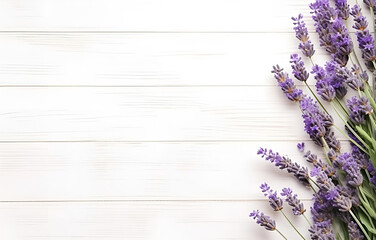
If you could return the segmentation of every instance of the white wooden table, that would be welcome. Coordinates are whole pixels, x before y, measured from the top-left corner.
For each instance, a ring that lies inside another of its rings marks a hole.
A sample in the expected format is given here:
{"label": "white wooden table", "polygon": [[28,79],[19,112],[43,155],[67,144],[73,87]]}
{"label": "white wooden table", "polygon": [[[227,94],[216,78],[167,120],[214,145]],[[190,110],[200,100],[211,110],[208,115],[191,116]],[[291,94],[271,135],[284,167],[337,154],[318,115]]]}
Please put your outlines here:
{"label": "white wooden table", "polygon": [[[289,70],[289,53],[298,52],[290,17],[302,12],[316,44],[317,38],[313,31],[308,5],[310,1],[294,0],[153,0],[26,0],[20,1],[2,0],[0,7],[0,240],[63,239],[172,239],[176,240],[247,239],[280,239],[277,234],[264,231],[248,217],[251,210],[259,208],[278,220],[278,226],[291,239],[298,239],[295,234],[282,218],[271,211],[257,186],[266,181],[278,191],[285,186],[292,186],[309,207],[311,193],[302,187],[290,176],[279,171],[255,154],[259,146],[268,147],[289,155],[298,162],[304,162],[296,147],[298,141],[307,141],[308,146],[312,146],[304,132],[298,107],[284,99],[270,72],[272,65],[278,63]],[[313,59],[322,64],[327,57],[324,50],[318,49]],[[297,219],[297,225],[302,229],[306,228],[305,221]]]}

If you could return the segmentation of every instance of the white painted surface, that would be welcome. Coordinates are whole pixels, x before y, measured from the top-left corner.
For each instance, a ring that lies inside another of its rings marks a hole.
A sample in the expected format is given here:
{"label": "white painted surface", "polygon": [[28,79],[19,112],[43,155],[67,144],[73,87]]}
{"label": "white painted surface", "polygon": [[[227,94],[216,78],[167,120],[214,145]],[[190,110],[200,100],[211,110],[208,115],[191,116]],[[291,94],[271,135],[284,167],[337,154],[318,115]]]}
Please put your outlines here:
{"label": "white painted surface", "polygon": [[[158,1],[84,0],[65,1],[49,0],[15,1],[5,0],[0,2],[0,238],[8,240],[55,239],[264,239],[280,239],[275,233],[266,232],[248,218],[250,210],[260,208],[277,219],[279,228],[294,240],[296,236],[286,222],[270,210],[257,186],[266,181],[279,190],[285,186],[292,186],[309,207],[310,191],[302,187],[290,176],[276,169],[255,154],[259,147],[268,147],[289,155],[296,161],[305,163],[295,146],[298,141],[307,140],[298,108],[283,97],[270,73],[271,65],[278,63],[289,69],[289,54],[297,51],[297,42],[291,29],[291,16],[303,12],[312,32],[312,20],[308,16],[308,1],[290,0],[281,1],[223,0]],[[314,61],[321,63],[328,59],[324,51],[318,49]],[[296,219],[300,229],[306,229],[306,222]],[[307,145],[320,152],[311,142]],[[317,44],[317,37],[312,33],[312,38]]]}

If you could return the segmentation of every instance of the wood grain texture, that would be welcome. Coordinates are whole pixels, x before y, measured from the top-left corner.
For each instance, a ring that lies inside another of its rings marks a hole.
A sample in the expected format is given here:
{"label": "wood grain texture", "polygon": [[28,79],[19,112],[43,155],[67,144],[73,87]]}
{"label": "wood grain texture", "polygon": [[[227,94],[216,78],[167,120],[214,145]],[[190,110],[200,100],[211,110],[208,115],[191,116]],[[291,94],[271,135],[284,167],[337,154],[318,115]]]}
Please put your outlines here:
{"label": "wood grain texture", "polygon": [[[144,202],[82,202],[42,203],[38,202],[30,203],[0,203],[1,226],[0,235],[3,239],[16,240],[23,239],[27,240],[42,239],[50,240],[61,239],[92,239],[96,240],[109,239],[148,239],[152,240],[167,239],[204,239],[208,240],[229,239],[245,240],[250,238],[257,239],[274,240],[280,238],[276,232],[267,232],[253,222],[248,216],[251,211],[259,208],[266,209],[270,208],[266,201],[245,201],[225,202],[219,201],[197,202],[184,201],[178,202],[162,202],[146,201]],[[271,211],[265,211],[277,221],[278,227],[290,239],[298,239],[297,235],[291,228],[283,217]],[[303,235],[308,236],[306,231],[307,225],[303,218],[294,217],[289,214],[299,229],[303,230]]]}
{"label": "wood grain texture", "polygon": [[263,86],[247,87],[241,86],[224,88],[210,87],[182,88],[161,87],[141,88],[117,88],[113,87],[101,88],[0,88],[0,102],[8,102],[0,110],[0,141],[206,141],[240,141],[277,140],[306,140],[310,138],[303,131],[303,124],[299,108],[295,103],[288,101],[278,87],[270,86]]}
{"label": "wood grain texture", "polygon": [[[312,192],[298,183],[295,178],[286,172],[280,170],[255,154],[260,147],[272,148],[284,155],[288,155],[294,161],[306,166],[311,166],[303,159],[303,153],[299,152],[294,141],[280,142],[239,142],[151,143],[115,143],[111,142],[81,143],[64,142],[56,143],[0,143],[0,201],[46,201],[117,200],[246,200],[265,199],[258,186],[266,181],[276,189],[280,190],[284,187],[293,187],[299,194],[302,199],[311,199]],[[307,147],[318,153],[322,151],[307,141]],[[265,176],[278,176],[268,180]]]}
{"label": "wood grain texture", "polygon": [[[290,70],[289,54],[297,51],[298,40],[294,38],[294,33],[244,33],[240,34],[216,33],[115,33],[0,33],[0,50],[4,57],[0,59],[0,86],[183,86],[203,86],[254,85],[277,85],[271,74],[272,65],[277,63]],[[314,58],[318,62],[322,62],[329,57],[324,51],[318,50]],[[312,65],[307,61],[307,68]],[[274,43],[278,39],[279,45]],[[314,84],[313,78],[310,84]]]}
{"label": "wood grain texture", "polygon": [[[176,32],[199,31],[216,32],[220,31],[233,32],[292,32],[291,16],[296,16],[300,13],[305,14],[307,23],[313,32],[313,21],[310,16],[308,4],[314,1],[281,0],[258,1],[236,0],[184,0],[180,1],[168,0],[140,0],[136,1],[128,0],[68,0],[64,1],[54,0],[24,0],[20,1],[2,1],[0,5],[0,31],[149,31],[153,32],[160,31]],[[355,4],[356,0],[348,0],[351,5]]]}
{"label": "wood grain texture", "polygon": [[[272,211],[257,187],[266,180],[276,191],[287,186],[293,188],[309,209],[311,192],[297,183],[293,177],[277,169],[255,154],[259,147],[267,147],[288,155],[295,161],[305,164],[302,154],[296,148],[296,142],[305,140],[309,148],[320,154],[321,149],[313,145],[303,131],[303,125],[298,107],[285,99],[270,73],[271,65],[278,63],[289,71],[289,55],[298,51],[290,17],[303,12],[313,41],[316,45],[315,63],[324,63],[329,56],[319,48],[308,6],[310,1],[288,0],[281,1],[211,0],[137,0],[48,0],[16,1],[0,1],[0,154],[0,238],[8,240],[103,239],[185,239],[210,240],[281,239],[276,233],[264,231],[248,217],[252,209],[261,209],[277,220],[277,226],[290,239],[297,239],[297,235],[281,216]],[[307,229],[307,223],[302,219],[294,218],[299,229]],[[349,148],[348,142],[342,141],[344,151]],[[301,83],[297,83],[302,90],[307,91]],[[339,127],[344,124],[335,119]]]}

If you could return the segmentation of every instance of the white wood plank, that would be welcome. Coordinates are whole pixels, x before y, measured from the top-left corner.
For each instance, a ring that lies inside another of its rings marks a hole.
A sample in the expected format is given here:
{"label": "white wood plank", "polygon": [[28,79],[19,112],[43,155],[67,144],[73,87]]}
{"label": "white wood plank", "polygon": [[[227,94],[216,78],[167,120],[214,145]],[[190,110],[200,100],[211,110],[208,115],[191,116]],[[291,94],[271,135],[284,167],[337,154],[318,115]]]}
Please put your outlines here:
{"label": "white wood plank", "polygon": [[[187,86],[208,85],[212,86],[225,85],[277,85],[270,71],[273,65],[278,63],[290,72],[289,54],[300,52],[297,48],[298,42],[293,33],[240,33],[236,34],[210,33],[165,33],[143,34],[135,33],[131,34],[117,33],[9,33],[0,35],[0,50],[3,56],[0,60],[0,85],[7,86],[114,86]],[[325,51],[319,48],[313,58],[316,63],[323,63],[328,57]],[[311,64],[307,59],[307,68],[311,69]],[[311,84],[315,82],[312,77]],[[313,37],[317,44],[317,39]]]}
{"label": "white wood plank", "polygon": [[7,0],[0,3],[0,30],[5,31],[80,31],[84,30],[95,31],[195,31],[286,31],[291,29],[291,16],[302,12],[308,16],[309,9],[308,5],[310,1],[303,1],[298,3],[294,0],[280,1],[276,0],[266,1],[252,1],[240,0],[236,1],[224,0],[195,0],[185,1],[163,0],[158,1],[146,0],[137,1],[125,0],[68,0],[64,1],[52,0],[15,1]]}
{"label": "white wood plank", "polygon": [[[0,100],[3,104],[0,110],[0,141],[195,141],[214,140],[225,141],[288,140],[309,139],[303,130],[303,124],[300,111],[296,104],[285,99],[284,94],[275,86],[259,86],[257,87],[235,87],[223,88],[211,87],[189,88],[109,88],[0,88]],[[338,122],[339,126],[344,125]]]}
{"label": "white wood plank", "polygon": [[[206,202],[145,202],[108,202],[98,203],[94,202],[56,203],[0,203],[0,235],[3,239],[12,240],[25,240],[44,239],[48,240],[63,239],[91,239],[95,240],[110,239],[146,239],[150,240],[163,239],[185,239],[209,240],[230,239],[234,240],[259,239],[272,240],[281,238],[276,232],[269,232],[257,225],[248,216],[253,209],[263,209],[277,221],[277,227],[290,239],[299,239],[296,234],[281,215],[271,211],[267,202],[249,201],[225,202],[216,201]],[[296,225],[308,239],[309,235],[306,231],[307,225],[304,219],[291,216]],[[304,202],[307,207],[310,203]]]}
{"label": "white wood plank", "polygon": [[[0,143],[0,201],[77,200],[151,200],[211,200],[215,199],[228,200],[234,200],[265,199],[258,186],[267,181],[276,190],[280,190],[284,187],[293,187],[303,199],[311,199],[312,192],[297,182],[295,178],[286,172],[280,170],[256,154],[260,146],[274,149],[284,155],[289,155],[291,159],[303,165],[308,166],[301,153],[296,149],[296,142],[270,142],[266,142],[180,143],[30,143]],[[311,149],[321,155],[321,151],[311,143],[307,143],[307,149]]]}
{"label": "white wood plank", "polygon": [[[0,31],[7,31],[204,31],[255,32],[292,32],[292,22],[291,17],[303,13],[310,28],[313,32],[312,21],[309,13],[311,9],[307,6],[314,1],[308,0],[304,1],[288,0],[281,1],[277,0],[261,1],[233,0],[183,0],[179,1],[171,0],[140,0],[136,1],[128,0],[67,0],[63,1],[55,0],[26,0],[16,1],[6,0],[0,2]],[[355,0],[348,0],[351,5],[355,4]]]}

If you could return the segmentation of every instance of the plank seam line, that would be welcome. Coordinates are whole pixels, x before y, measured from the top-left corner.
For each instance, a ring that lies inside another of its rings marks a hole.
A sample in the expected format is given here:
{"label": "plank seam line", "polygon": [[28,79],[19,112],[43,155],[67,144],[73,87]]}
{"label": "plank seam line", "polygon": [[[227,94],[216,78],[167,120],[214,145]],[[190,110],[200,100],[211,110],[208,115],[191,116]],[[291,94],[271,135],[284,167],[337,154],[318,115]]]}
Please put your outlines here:
{"label": "plank seam line", "polygon": [[[303,141],[308,142],[314,142],[309,139],[293,139],[295,140],[287,139],[282,139],[278,140],[272,139],[258,139],[256,140],[143,140],[137,141],[107,140],[109,141],[103,140],[62,140],[40,141],[36,140],[24,141],[20,140],[20,141],[15,140],[13,141],[0,140],[0,144],[5,143],[236,143],[245,142],[243,143],[252,142],[299,142]],[[338,139],[342,142],[348,141],[347,139]]]}
{"label": "plank seam line", "polygon": [[[40,30],[0,30],[0,34],[58,34],[276,34],[274,33],[283,34],[295,34],[295,31],[141,31],[143,30],[138,31],[116,30],[110,31],[112,30],[102,30],[104,31],[99,30],[95,31],[87,30],[71,30],[73,31],[67,30],[56,31]],[[311,34],[316,34],[316,31],[307,31]],[[349,31],[349,33],[357,33],[354,31]]]}
{"label": "plank seam line", "polygon": [[[1,200],[0,203],[55,203],[95,203],[108,202],[112,202],[116,203],[117,202],[121,203],[122,202],[253,202],[257,201],[262,202],[268,202],[268,200],[266,199],[154,199],[143,199],[125,200],[127,199],[120,200],[102,199],[104,200],[97,199],[99,200]],[[305,198],[300,198],[301,201],[310,201],[313,199]]]}
{"label": "plank seam line", "polygon": [[[0,88],[206,88],[229,87],[277,87],[277,85],[268,84],[250,85],[244,84],[246,85],[20,85],[1,85],[0,83]],[[311,85],[309,86],[313,87],[316,85]],[[304,85],[296,85],[299,86],[306,86]]]}

